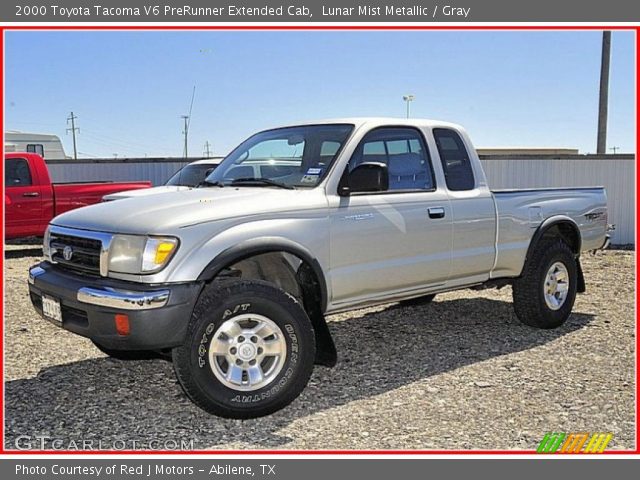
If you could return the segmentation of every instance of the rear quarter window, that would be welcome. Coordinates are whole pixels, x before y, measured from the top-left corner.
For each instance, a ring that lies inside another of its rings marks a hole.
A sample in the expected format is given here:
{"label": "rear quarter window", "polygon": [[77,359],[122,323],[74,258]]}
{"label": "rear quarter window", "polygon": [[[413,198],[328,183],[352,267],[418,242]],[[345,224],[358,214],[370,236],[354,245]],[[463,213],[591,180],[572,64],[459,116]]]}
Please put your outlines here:
{"label": "rear quarter window", "polygon": [[435,128],[433,132],[439,154],[444,172],[448,189],[452,191],[460,191],[471,190],[475,188],[475,180],[469,154],[459,134],[453,130],[444,128]]}

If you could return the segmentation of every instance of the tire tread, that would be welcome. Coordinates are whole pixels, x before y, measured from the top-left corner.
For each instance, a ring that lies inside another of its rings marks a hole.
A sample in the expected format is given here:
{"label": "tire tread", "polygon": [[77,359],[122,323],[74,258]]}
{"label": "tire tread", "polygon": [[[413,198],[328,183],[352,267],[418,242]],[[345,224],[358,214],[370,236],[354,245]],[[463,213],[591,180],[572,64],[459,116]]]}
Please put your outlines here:
{"label": "tire tread", "polygon": [[[571,271],[576,272],[576,264],[574,254],[570,247],[560,238],[543,239],[536,247],[524,266],[522,276],[513,282],[513,302],[516,315],[521,322],[532,327],[546,329],[556,328],[564,323],[570,314],[575,299],[577,275],[571,276]],[[573,259],[573,266],[568,266],[570,271],[570,292],[565,304],[559,311],[564,313],[556,315],[550,311],[544,302],[541,292],[539,291],[541,276],[546,274],[545,267],[553,256],[562,256],[568,259]]]}
{"label": "tire tread", "polygon": [[[204,411],[221,417],[241,419],[253,418],[266,415],[282,408],[297,398],[308,382],[313,370],[313,360],[315,356],[315,343],[311,341],[311,351],[306,355],[310,360],[310,368],[306,368],[292,383],[284,394],[277,401],[264,406],[256,406],[252,408],[233,409],[219,403],[215,403],[202,392],[195,381],[191,373],[190,356],[190,347],[188,339],[183,346],[174,348],[172,354],[174,370],[178,380],[188,398]],[[242,280],[216,283],[209,284],[202,292],[191,317],[186,338],[190,339],[199,322],[207,312],[225,300],[235,295],[249,293],[262,296],[272,301],[287,302],[290,308],[299,310],[296,318],[306,318],[306,322],[299,322],[298,327],[311,339],[315,338],[312,325],[304,310],[296,298],[267,282],[256,280]]]}

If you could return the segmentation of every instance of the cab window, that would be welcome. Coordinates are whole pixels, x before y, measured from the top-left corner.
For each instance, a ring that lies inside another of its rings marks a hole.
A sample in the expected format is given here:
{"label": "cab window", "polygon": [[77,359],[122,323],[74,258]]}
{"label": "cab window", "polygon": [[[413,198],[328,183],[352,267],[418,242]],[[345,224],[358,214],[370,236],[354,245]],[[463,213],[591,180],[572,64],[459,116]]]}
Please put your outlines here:
{"label": "cab window", "polygon": [[452,191],[463,191],[475,189],[475,181],[469,155],[463,142],[458,133],[450,129],[442,128],[435,128],[433,133],[443,168],[448,189]]}
{"label": "cab window", "polygon": [[32,185],[32,178],[28,163],[25,159],[13,158],[5,159],[5,187],[9,187],[28,186]]}
{"label": "cab window", "polygon": [[400,191],[433,190],[435,186],[429,154],[419,131],[413,128],[384,127],[373,130],[364,137],[354,153],[349,163],[349,172],[362,163],[369,162],[383,163],[387,165],[389,178],[389,191]]}

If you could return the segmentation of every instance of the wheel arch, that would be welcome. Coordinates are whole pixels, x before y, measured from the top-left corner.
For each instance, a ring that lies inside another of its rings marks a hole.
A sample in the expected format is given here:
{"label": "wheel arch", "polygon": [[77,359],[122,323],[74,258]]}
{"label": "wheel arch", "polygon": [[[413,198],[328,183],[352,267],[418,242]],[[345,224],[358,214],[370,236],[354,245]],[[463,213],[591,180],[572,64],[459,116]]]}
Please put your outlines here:
{"label": "wheel arch", "polygon": [[572,218],[562,215],[547,218],[537,229],[532,238],[527,252],[526,259],[529,259],[533,250],[543,237],[556,236],[560,236],[570,247],[575,254],[580,255],[582,240],[579,228],[575,221]]}
{"label": "wheel arch", "polygon": [[[334,343],[324,317],[328,302],[328,294],[326,278],[320,264],[310,251],[301,245],[290,240],[278,237],[261,237],[241,242],[223,251],[210,261],[200,274],[197,280],[205,282],[212,282],[227,270],[244,262],[249,262],[254,259],[264,258],[270,254],[289,254],[300,260],[300,265],[294,270],[292,266],[281,262],[280,267],[269,262],[276,267],[279,282],[295,283],[298,295],[313,324],[316,336],[316,363],[332,367],[337,361],[337,354]],[[289,289],[282,288],[291,294],[295,293]],[[263,280],[270,281],[269,276],[264,276]],[[281,288],[278,282],[272,282]],[[261,270],[260,264],[257,270]]]}
{"label": "wheel arch", "polygon": [[226,268],[236,263],[258,255],[277,252],[288,253],[297,257],[308,265],[312,270],[317,280],[320,292],[320,297],[322,312],[326,309],[328,300],[327,283],[321,266],[318,261],[306,248],[299,244],[290,240],[276,237],[263,237],[254,239],[243,241],[223,251],[210,261],[200,274],[197,280],[207,282],[212,280],[217,276]]}
{"label": "wheel arch", "polygon": [[544,238],[559,237],[563,239],[571,249],[576,257],[578,273],[578,292],[582,293],[586,291],[586,286],[582,269],[579,258],[582,246],[582,240],[579,227],[573,219],[567,216],[559,215],[547,219],[539,226],[533,236],[528,248],[525,259],[525,264],[531,257],[535,249]]}

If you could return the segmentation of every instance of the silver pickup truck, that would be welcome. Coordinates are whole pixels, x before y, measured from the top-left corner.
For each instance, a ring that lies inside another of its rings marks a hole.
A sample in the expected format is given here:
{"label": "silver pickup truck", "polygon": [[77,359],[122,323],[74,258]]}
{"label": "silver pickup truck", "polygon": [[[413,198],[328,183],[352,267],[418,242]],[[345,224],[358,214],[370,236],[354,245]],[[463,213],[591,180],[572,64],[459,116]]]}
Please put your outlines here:
{"label": "silver pickup truck", "polygon": [[294,400],[306,386],[315,364],[333,366],[338,358],[325,315],[387,302],[429,303],[437,293],[459,289],[512,286],[515,313],[524,324],[540,328],[557,328],[568,319],[577,293],[586,291],[579,258],[582,252],[607,247],[607,198],[603,187],[491,191],[472,143],[461,126],[437,121],[366,118],[311,123],[267,130],[250,137],[229,154],[199,188],[111,202],[78,209],[52,219],[44,240],[45,261],[29,270],[31,303],[46,319],[67,330],[91,339],[100,350],[116,358],[136,358],[154,353],[171,357],[178,379],[189,398],[206,411],[225,417],[248,418],[272,413]]}

